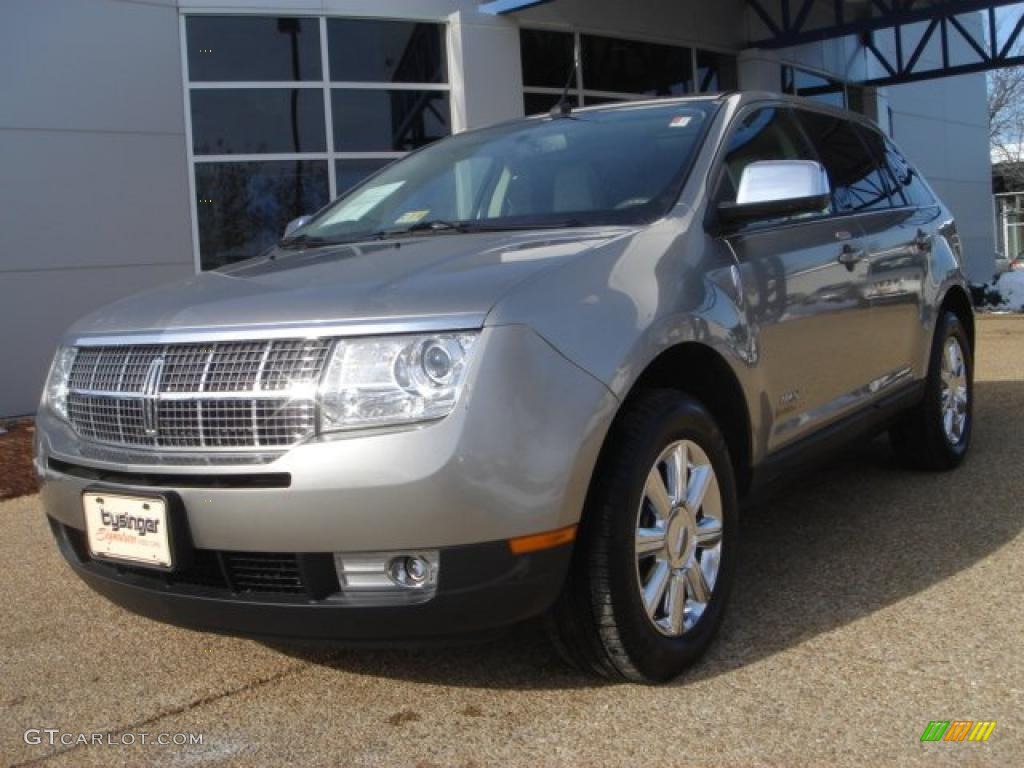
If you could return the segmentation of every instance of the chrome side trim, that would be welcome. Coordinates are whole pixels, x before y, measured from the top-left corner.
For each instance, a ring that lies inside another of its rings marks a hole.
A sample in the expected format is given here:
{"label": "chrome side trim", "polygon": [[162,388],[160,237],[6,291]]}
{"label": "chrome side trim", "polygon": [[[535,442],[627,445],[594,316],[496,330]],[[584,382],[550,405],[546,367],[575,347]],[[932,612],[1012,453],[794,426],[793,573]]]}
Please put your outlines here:
{"label": "chrome side trim", "polygon": [[802,413],[778,424],[774,431],[777,436],[784,436],[810,423],[823,424],[861,404],[869,402],[878,394],[891,390],[895,385],[912,380],[912,368],[906,366],[879,377],[835,400],[816,409]]}

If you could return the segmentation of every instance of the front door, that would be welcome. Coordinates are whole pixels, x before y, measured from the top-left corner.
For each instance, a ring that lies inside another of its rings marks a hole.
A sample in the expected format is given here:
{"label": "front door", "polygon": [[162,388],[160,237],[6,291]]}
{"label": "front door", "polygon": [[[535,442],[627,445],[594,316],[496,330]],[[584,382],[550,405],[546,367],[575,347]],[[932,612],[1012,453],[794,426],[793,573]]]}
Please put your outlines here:
{"label": "front door", "polygon": [[[737,260],[749,320],[757,341],[756,362],[762,374],[765,402],[761,402],[760,417],[771,421],[764,427],[765,450],[772,451],[848,413],[863,401],[862,393],[871,378],[874,339],[866,331],[870,311],[862,292],[868,270],[862,235],[856,215],[837,215],[836,202],[821,214],[767,222],[750,227],[727,239]],[[820,160],[818,152],[791,109],[780,107],[755,107],[739,117],[728,140],[716,200],[733,200],[744,168],[753,161],[791,159]]]}
{"label": "front door", "polygon": [[864,248],[854,220],[825,218],[790,224],[729,238],[738,262],[748,310],[758,342],[758,357],[769,402],[764,404],[773,417],[766,448],[770,451],[804,435],[845,414],[862,401],[858,394],[869,378],[863,372],[871,370],[874,342],[866,328],[870,309],[861,292],[868,264],[862,259],[845,265],[840,258],[852,253],[856,257]]}

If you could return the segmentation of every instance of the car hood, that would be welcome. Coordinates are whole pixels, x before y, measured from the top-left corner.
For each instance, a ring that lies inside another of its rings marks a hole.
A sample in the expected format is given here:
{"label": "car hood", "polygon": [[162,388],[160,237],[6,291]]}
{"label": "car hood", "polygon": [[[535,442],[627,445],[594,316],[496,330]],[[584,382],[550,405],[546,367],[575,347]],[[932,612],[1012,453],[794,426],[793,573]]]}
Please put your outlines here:
{"label": "car hood", "polygon": [[296,250],[275,248],[263,256],[128,297],[97,310],[70,327],[68,337],[117,334],[181,332],[212,330],[226,332],[286,331],[288,327],[351,326],[354,333],[404,326],[469,328],[481,326],[493,305],[521,282],[554,265],[577,256],[629,231],[619,227],[521,232],[417,235],[400,239]]}

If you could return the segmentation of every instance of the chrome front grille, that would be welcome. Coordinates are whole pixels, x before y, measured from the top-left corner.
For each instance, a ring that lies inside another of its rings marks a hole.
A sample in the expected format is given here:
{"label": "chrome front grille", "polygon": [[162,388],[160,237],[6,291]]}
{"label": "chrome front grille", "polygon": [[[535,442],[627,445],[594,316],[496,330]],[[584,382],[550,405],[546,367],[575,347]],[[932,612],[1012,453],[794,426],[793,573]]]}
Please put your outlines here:
{"label": "chrome front grille", "polygon": [[69,377],[68,416],[77,433],[95,442],[145,448],[192,449],[227,449],[289,446],[310,435],[315,430],[315,389],[332,341],[328,339],[278,339],[249,341],[155,345],[79,347]]}

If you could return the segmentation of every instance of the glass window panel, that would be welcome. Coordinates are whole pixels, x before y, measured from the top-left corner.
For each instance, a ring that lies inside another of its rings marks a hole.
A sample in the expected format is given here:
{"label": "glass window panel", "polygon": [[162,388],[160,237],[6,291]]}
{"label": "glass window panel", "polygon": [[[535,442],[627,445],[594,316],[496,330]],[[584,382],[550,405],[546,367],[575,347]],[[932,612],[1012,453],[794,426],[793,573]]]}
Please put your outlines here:
{"label": "glass window panel", "polygon": [[756,110],[743,117],[730,136],[723,168],[722,186],[718,199],[734,202],[744,170],[751,162],[767,160],[816,160],[817,156],[789,110],[771,107]]}
{"label": "glass window panel", "polygon": [[444,91],[332,89],[332,114],[335,150],[341,152],[411,151],[450,134],[450,113],[448,93]]}
{"label": "glass window panel", "polygon": [[[524,94],[524,114],[529,115],[541,114],[549,112],[559,101],[561,97],[559,95],[531,93],[528,92]],[[580,106],[577,93],[571,92],[568,97],[569,103],[574,107]]]}
{"label": "glass window panel", "polygon": [[380,158],[346,159],[336,161],[336,187],[339,196],[343,194],[371,175],[392,162],[392,159]]}
{"label": "glass window panel", "polygon": [[198,223],[202,269],[211,269],[257,255],[281,238],[286,224],[296,217],[314,212],[329,202],[327,161],[290,161],[201,163],[195,165]]}
{"label": "glass window panel", "polygon": [[841,108],[845,108],[845,95],[843,83],[810,72],[792,67],[784,66],[782,70],[782,91]]}
{"label": "glass window panel", "polygon": [[[524,86],[563,88],[572,71],[573,65],[574,36],[570,33],[540,30],[522,29],[520,33],[520,44]],[[572,87],[576,86],[575,76],[572,77]]]}
{"label": "glass window panel", "polygon": [[318,20],[308,18],[238,16],[189,16],[186,21],[187,52],[190,81],[298,81],[322,79]]}
{"label": "glass window panel", "polygon": [[323,92],[319,89],[201,89],[191,91],[193,150],[195,154],[241,154],[297,152],[322,152],[326,150]]}
{"label": "glass window panel", "polygon": [[865,87],[848,85],[846,89],[847,95],[847,108],[852,111],[861,114],[867,114],[867,93]]}
{"label": "glass window panel", "polygon": [[905,205],[905,200],[903,194],[891,171],[887,166],[885,140],[880,132],[855,123],[851,123],[867,148],[879,170],[879,174],[888,190],[892,205]]}
{"label": "glass window panel", "polygon": [[605,104],[624,103],[630,99],[591,95],[584,92],[584,98],[585,106],[595,106]]}
{"label": "glass window panel", "polygon": [[582,51],[583,81],[585,89],[657,96],[682,95],[692,91],[692,64],[689,48],[587,35],[582,35]]}
{"label": "glass window panel", "polygon": [[933,205],[935,201],[932,195],[916,170],[892,142],[885,140],[886,162],[902,196],[907,205],[916,206],[926,206]]}
{"label": "glass window panel", "polygon": [[333,81],[364,82],[441,83],[447,82],[444,26],[439,24],[358,19],[329,19],[327,23],[330,76]]}
{"label": "glass window panel", "polygon": [[522,226],[574,222],[581,224],[649,221],[663,214],[676,199],[691,156],[699,149],[707,120],[718,108],[711,100],[689,104],[648,105],[626,110],[608,110],[588,113],[586,120],[533,120],[507,123],[440,142],[392,164],[355,192],[324,211],[303,231],[311,236],[355,240],[386,228],[439,219],[457,219]]}
{"label": "glass window panel", "polygon": [[850,121],[830,115],[799,109],[799,116],[829,176],[835,209],[839,212],[853,212],[891,207],[888,188],[882,172]]}
{"label": "glass window panel", "polygon": [[734,55],[697,50],[697,89],[702,92],[723,92],[738,89],[737,61]]}

